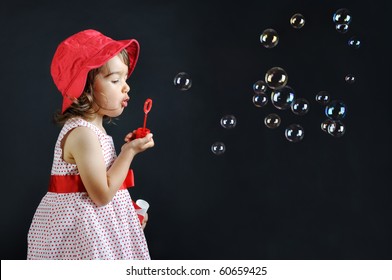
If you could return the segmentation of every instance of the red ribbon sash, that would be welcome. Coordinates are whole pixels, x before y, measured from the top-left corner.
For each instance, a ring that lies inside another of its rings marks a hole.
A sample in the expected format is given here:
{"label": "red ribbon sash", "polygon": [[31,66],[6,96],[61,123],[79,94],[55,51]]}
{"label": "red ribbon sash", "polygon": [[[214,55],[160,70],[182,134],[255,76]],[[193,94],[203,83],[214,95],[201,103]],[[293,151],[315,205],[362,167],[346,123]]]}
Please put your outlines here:
{"label": "red ribbon sash", "polygon": [[[87,192],[79,175],[51,175],[50,180],[48,192],[62,193]],[[133,171],[134,170],[130,169],[123,183],[119,189],[121,190],[129,188],[134,186],[134,178]]]}

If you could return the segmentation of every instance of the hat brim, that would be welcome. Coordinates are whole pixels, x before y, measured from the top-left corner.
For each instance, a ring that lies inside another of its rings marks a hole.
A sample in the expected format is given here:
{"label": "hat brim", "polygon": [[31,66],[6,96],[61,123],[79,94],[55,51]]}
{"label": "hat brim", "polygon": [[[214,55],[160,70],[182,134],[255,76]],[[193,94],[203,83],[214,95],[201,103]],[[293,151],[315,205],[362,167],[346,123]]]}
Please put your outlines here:
{"label": "hat brim", "polygon": [[129,40],[125,40],[113,41],[109,43],[98,53],[84,64],[81,68],[78,74],[76,74],[68,89],[64,93],[62,108],[62,113],[71,106],[75,99],[79,98],[83,91],[85,87],[86,82],[88,73],[90,70],[98,68],[102,66],[109,60],[115,56],[124,49],[127,51],[130,63],[128,69],[128,79],[133,72],[135,67],[139,56],[140,48],[138,41],[134,39]]}

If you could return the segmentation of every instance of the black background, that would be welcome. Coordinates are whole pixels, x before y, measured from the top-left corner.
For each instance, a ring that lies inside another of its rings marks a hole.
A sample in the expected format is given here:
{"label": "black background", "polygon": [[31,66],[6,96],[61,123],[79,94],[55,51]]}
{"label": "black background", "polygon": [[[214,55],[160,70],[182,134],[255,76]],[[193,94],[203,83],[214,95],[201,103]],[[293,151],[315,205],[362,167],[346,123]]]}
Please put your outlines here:
{"label": "black background", "polygon": [[[146,98],[153,98],[153,105],[147,124],[154,134],[156,147],[136,157],[132,165],[136,176],[136,187],[130,190],[133,199],[144,198],[150,203],[150,220],[145,231],[152,259],[391,259],[392,209],[390,175],[391,75],[390,10],[386,1],[377,0],[364,3],[357,1],[244,1],[216,1],[3,1],[0,5],[1,74],[1,148],[2,152],[1,185],[1,259],[26,259],[27,233],[35,210],[47,189],[54,147],[60,128],[52,124],[53,113],[61,107],[61,97],[54,85],[49,72],[52,57],[58,44],[67,37],[84,29],[96,29],[115,39],[137,38],[141,45],[141,56],[131,80],[131,103],[114,125],[105,126],[113,137],[118,151],[126,133],[140,126],[143,120],[142,106]],[[265,108],[257,108],[252,104],[253,83],[264,78],[265,71],[278,65],[287,71],[289,82],[299,97],[307,98],[311,104],[310,112],[303,117],[274,109],[270,102]],[[322,107],[313,98],[321,90],[327,90],[333,99],[341,99],[347,104],[346,133],[341,139],[332,137],[320,130],[320,124],[325,118]],[[349,8],[353,19],[348,32],[344,34],[336,32],[331,16],[339,8]],[[289,143],[284,136],[284,128],[291,123],[299,123],[305,128],[305,138],[300,143]],[[265,28],[274,28],[280,36],[279,44],[272,50],[261,46],[259,36]],[[187,91],[180,91],[173,86],[173,77],[182,70],[191,76],[194,85]],[[264,126],[263,119],[270,111],[280,114],[283,123],[277,130],[270,130]],[[220,117],[231,113],[237,117],[237,128],[225,131],[220,125]],[[296,30],[289,25],[289,18],[296,13],[304,14],[306,22],[302,29]],[[210,147],[216,140],[226,143],[226,152],[220,156],[212,154]],[[354,35],[361,39],[362,45],[357,51],[348,47],[347,40]],[[347,84],[343,78],[349,73],[356,76],[355,84]]]}

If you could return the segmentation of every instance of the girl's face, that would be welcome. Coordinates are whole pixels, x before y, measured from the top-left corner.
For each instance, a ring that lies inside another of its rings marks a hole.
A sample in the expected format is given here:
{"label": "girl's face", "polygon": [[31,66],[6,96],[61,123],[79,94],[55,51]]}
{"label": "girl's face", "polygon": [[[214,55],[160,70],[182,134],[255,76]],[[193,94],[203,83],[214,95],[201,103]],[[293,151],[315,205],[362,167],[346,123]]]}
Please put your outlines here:
{"label": "girl's face", "polygon": [[127,105],[129,98],[128,93],[130,88],[126,82],[128,74],[128,67],[119,56],[115,56],[105,64],[95,78],[93,85],[94,97],[98,111],[98,114],[110,117],[115,117],[119,116]]}

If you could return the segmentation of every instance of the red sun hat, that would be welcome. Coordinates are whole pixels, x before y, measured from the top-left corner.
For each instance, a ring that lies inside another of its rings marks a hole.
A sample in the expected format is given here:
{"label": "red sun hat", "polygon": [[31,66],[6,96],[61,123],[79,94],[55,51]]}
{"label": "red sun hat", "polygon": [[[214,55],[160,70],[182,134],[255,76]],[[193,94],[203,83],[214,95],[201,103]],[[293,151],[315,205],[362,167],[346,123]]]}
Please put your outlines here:
{"label": "red sun hat", "polygon": [[90,70],[101,67],[109,60],[119,53],[121,50],[126,49],[129,57],[130,63],[128,71],[128,78],[134,70],[138,58],[140,49],[139,44],[135,39],[123,40],[114,40],[95,30],[90,29],[79,32],[69,37],[59,44],[53,58],[51,65],[51,74],[55,84],[63,96],[62,113],[71,106],[74,100],[80,97],[85,87],[88,73]]}

